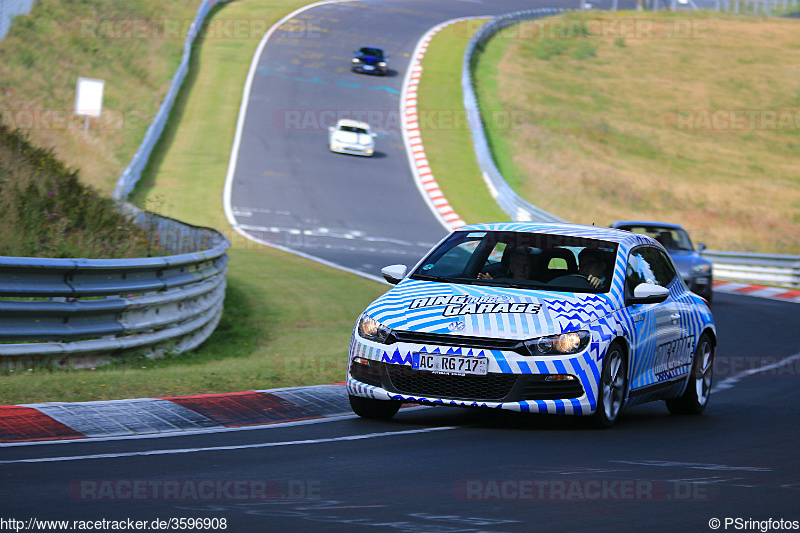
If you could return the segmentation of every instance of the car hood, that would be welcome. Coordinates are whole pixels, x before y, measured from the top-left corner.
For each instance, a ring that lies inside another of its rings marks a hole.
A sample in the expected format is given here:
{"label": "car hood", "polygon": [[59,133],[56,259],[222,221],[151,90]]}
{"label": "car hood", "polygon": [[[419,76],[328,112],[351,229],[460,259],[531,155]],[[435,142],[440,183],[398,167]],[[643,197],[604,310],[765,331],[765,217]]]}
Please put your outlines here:
{"label": "car hood", "polygon": [[527,290],[411,280],[405,280],[371,304],[365,312],[385,326],[394,330],[490,338],[523,339],[582,329],[591,322],[601,319],[618,308],[607,295]]}
{"label": "car hood", "polygon": [[367,134],[360,134],[352,132],[340,131],[335,131],[333,137],[333,139],[337,142],[345,144],[355,144],[364,146],[368,146],[372,144],[372,137]]}
{"label": "car hood", "polygon": [[357,58],[364,63],[368,64],[373,65],[377,64],[378,62],[383,60],[374,56],[366,55],[359,55],[355,57]]}
{"label": "car hood", "polygon": [[670,256],[678,269],[684,277],[690,274],[693,266],[701,264],[707,264],[711,265],[711,261],[701,256],[696,251],[682,250],[668,250]]}

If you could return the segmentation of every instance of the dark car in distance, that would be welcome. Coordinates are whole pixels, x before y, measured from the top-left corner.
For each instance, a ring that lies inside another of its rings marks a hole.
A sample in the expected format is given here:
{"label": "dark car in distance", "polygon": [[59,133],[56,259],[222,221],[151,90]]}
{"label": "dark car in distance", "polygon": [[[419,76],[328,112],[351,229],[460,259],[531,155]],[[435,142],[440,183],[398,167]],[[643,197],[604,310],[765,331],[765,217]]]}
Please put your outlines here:
{"label": "dark car in distance", "polygon": [[386,75],[388,70],[386,58],[382,49],[373,47],[363,47],[354,53],[354,56],[351,61],[351,67],[352,71],[373,74]]}
{"label": "dark car in distance", "polygon": [[711,261],[701,256],[701,252],[706,248],[705,244],[699,242],[696,250],[685,228],[677,224],[649,221],[617,221],[611,224],[612,228],[620,229],[647,235],[658,241],[665,248],[680,272],[689,289],[702,297],[708,302],[712,302],[713,267]]}

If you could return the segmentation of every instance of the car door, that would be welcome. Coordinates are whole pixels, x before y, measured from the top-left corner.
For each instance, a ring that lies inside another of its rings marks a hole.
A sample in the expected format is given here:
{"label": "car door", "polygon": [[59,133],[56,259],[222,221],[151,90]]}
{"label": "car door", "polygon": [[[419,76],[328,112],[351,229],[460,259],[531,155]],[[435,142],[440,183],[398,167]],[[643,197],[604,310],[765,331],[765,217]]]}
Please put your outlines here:
{"label": "car door", "polygon": [[680,372],[681,363],[685,360],[687,350],[684,343],[685,332],[677,304],[673,296],[674,284],[681,282],[672,263],[661,250],[653,246],[643,246],[633,249],[629,256],[626,273],[626,294],[631,295],[638,284],[646,282],[662,286],[671,290],[670,296],[662,303],[640,304],[633,304],[628,307],[633,326],[633,336],[631,344],[631,366],[630,387],[632,396],[636,394],[637,388],[641,393],[653,386],[673,380]]}

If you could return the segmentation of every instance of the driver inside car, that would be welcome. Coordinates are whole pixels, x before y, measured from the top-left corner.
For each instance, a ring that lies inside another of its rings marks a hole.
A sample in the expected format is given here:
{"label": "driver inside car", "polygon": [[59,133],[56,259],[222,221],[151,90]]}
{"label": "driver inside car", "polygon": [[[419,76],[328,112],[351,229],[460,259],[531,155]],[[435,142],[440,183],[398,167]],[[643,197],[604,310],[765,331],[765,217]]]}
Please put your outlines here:
{"label": "driver inside car", "polygon": [[585,248],[580,252],[578,257],[579,265],[578,270],[579,274],[585,276],[593,288],[599,288],[604,284],[607,270],[607,266],[602,252],[589,248]]}
{"label": "driver inside car", "polygon": [[[509,256],[508,265],[511,279],[531,279],[532,269],[532,263],[531,258],[529,255],[519,251],[511,251]],[[493,276],[486,272],[480,272],[477,277],[479,279],[493,279]]]}

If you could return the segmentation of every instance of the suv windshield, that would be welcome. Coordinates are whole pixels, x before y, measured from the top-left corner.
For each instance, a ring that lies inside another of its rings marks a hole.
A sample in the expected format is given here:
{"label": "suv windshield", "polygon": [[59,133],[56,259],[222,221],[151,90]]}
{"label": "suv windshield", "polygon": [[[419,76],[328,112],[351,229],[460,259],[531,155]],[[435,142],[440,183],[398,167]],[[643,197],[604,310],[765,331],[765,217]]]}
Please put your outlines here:
{"label": "suv windshield", "polygon": [[632,226],[634,225],[620,228],[635,233],[645,234],[653,238],[664,246],[668,250],[681,250],[690,251],[694,250],[692,243],[687,233],[684,229],[680,228],[651,225]]}
{"label": "suv windshield", "polygon": [[363,55],[376,57],[377,58],[382,58],[383,54],[382,50],[374,48],[364,47],[359,50],[359,53]]}
{"label": "suv windshield", "polygon": [[[599,240],[559,235],[517,232],[463,231],[454,233],[444,242],[432,251],[411,275],[412,279],[441,281],[450,283],[513,287],[572,292],[605,292],[609,291],[618,244]],[[594,284],[590,281],[593,277],[597,280]]]}

